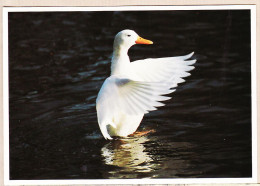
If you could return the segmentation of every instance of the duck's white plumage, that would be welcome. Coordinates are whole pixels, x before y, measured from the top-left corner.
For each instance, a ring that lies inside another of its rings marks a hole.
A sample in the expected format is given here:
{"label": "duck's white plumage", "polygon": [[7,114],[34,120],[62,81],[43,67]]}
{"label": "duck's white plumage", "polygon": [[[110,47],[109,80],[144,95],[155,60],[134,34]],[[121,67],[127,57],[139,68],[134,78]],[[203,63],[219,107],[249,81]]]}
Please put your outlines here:
{"label": "duck's white plumage", "polygon": [[113,54],[111,68],[111,76],[106,79],[99,92],[96,102],[96,106],[99,126],[105,139],[112,139],[113,136],[120,136],[125,137],[135,132],[139,125],[145,113],[155,110],[157,107],[164,106],[164,104],[160,102],[170,99],[166,94],[172,93],[179,83],[185,82],[183,78],[190,75],[189,71],[195,68],[189,65],[195,64],[196,60],[188,60],[193,54],[193,53],[184,56],[146,59],[130,62],[127,52],[130,47],[135,44],[152,44],[152,42],[139,37],[133,30],[123,30],[117,34],[114,41]]}

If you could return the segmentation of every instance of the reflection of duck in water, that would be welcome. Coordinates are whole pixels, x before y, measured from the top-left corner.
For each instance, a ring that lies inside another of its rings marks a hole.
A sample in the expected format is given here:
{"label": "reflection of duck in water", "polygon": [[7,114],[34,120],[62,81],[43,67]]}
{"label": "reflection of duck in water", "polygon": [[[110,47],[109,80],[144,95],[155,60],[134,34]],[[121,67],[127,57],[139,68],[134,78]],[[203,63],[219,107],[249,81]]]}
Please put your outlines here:
{"label": "reflection of duck in water", "polygon": [[123,171],[130,171],[145,172],[149,172],[152,170],[152,166],[153,166],[150,162],[152,161],[152,157],[146,152],[145,153],[145,148],[143,144],[148,141],[147,137],[145,136],[144,136],[136,138],[136,137],[127,138],[120,140],[116,140],[111,142],[107,144],[101,149],[101,153],[104,158],[105,163],[108,165],[113,165],[119,167],[124,168]]}
{"label": "reflection of duck in water", "polygon": [[125,137],[135,132],[137,129],[145,113],[156,109],[156,107],[163,106],[161,102],[170,99],[170,97],[162,96],[173,92],[178,83],[185,82],[182,78],[191,75],[186,72],[191,70],[195,67],[189,65],[194,64],[196,60],[192,60],[184,61],[191,57],[193,53],[185,56],[150,59],[140,60],[130,63],[129,57],[127,53],[130,47],[136,44],[152,44],[153,42],[142,38],[133,31],[131,30],[123,30],[117,34],[114,41],[113,54],[111,68],[111,76],[106,79],[98,95],[96,106],[99,126],[105,139],[112,139],[112,136],[120,136]]}
{"label": "reflection of duck in water", "polygon": [[103,157],[106,165],[115,166],[115,168],[111,167],[108,172],[107,170],[103,172],[106,178],[116,179],[125,178],[179,178],[183,175],[188,175],[192,172],[195,176],[200,174],[201,169],[195,169],[192,160],[200,155],[194,151],[190,150],[196,147],[194,144],[187,142],[178,142],[168,141],[163,145],[159,142],[157,138],[150,138],[146,136],[140,136],[142,137],[120,138],[120,140],[114,140],[104,145],[101,150],[101,154]]}

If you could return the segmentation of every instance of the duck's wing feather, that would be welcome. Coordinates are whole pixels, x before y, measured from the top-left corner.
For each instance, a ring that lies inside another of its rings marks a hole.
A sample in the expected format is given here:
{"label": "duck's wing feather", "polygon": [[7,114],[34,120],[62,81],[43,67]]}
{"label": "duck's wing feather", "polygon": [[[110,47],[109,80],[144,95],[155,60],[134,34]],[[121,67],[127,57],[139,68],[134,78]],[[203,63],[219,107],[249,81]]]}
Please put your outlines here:
{"label": "duck's wing feather", "polygon": [[165,105],[159,101],[164,101],[170,99],[170,97],[164,96],[174,91],[174,87],[178,84],[173,85],[172,82],[167,81],[163,83],[155,82],[147,82],[135,81],[130,79],[122,78],[115,76],[111,76],[107,78],[102,86],[97,99],[96,106],[98,118],[98,122],[101,130],[104,137],[109,139],[111,138],[107,132],[106,126],[109,124],[113,126],[113,116],[118,115],[116,114],[122,112],[131,115],[135,115],[148,113],[149,111],[156,110],[156,107],[164,106]]}
{"label": "duck's wing feather", "polygon": [[192,60],[190,59],[194,53],[195,52],[193,52],[189,54],[184,56],[173,57],[157,58],[151,58],[142,60],[138,60],[131,63],[131,70],[136,80],[138,80],[150,82],[159,82],[172,81],[174,85],[175,84],[181,83],[185,81],[183,78],[188,76],[191,74],[187,72],[195,68],[192,65],[197,61],[194,59]]}

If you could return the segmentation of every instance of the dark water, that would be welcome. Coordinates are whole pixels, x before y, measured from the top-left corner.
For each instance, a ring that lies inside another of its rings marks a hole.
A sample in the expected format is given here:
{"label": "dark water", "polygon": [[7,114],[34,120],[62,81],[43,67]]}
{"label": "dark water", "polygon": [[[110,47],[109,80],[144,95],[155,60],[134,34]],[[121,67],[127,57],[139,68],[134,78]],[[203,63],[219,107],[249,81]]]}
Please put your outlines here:
{"label": "dark water", "polygon": [[[9,13],[9,27],[10,125],[10,179],[70,179],[137,178],[220,178],[252,177],[251,148],[251,97],[250,12],[246,10],[217,10],[201,11],[94,12],[81,12]],[[110,73],[110,64],[113,39],[116,33],[127,28],[135,30],[140,36],[154,41],[154,45],[145,46],[140,45],[132,47],[129,53],[131,60],[153,57],[163,57],[183,55],[195,51],[196,64],[191,76],[187,78],[185,83],[180,85],[172,95],[174,99],[167,101],[167,106],[146,115],[138,131],[152,129],[157,131],[146,136],[110,141],[104,140],[98,127],[95,108],[95,99],[104,80]]]}

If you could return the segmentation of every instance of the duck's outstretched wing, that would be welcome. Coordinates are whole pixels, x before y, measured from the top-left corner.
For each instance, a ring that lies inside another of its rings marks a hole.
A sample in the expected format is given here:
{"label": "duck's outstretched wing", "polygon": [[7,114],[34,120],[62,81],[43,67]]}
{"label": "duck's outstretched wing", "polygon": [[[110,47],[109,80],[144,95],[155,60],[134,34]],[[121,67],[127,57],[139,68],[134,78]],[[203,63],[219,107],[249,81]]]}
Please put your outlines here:
{"label": "duck's outstretched wing", "polygon": [[113,117],[118,115],[118,113],[126,113],[130,115],[136,115],[148,113],[149,111],[156,110],[156,107],[164,106],[165,105],[159,101],[165,101],[171,98],[163,95],[168,94],[174,91],[174,87],[178,85],[176,84],[174,85],[171,81],[167,81],[162,83],[156,82],[148,82],[134,81],[130,79],[122,78],[115,76],[111,76],[106,79],[100,91],[96,102],[96,106],[98,118],[98,122],[102,133],[105,138],[111,139],[107,131],[107,125],[109,124],[116,127],[113,123]]}
{"label": "duck's outstretched wing", "polygon": [[173,84],[177,84],[186,81],[182,78],[188,76],[191,74],[187,72],[195,68],[192,66],[196,61],[195,59],[191,60],[190,59],[194,53],[195,52],[193,52],[189,54],[184,56],[173,57],[157,58],[151,58],[142,60],[138,60],[131,63],[131,70],[136,80],[151,82],[162,82],[169,81],[171,80]]}

